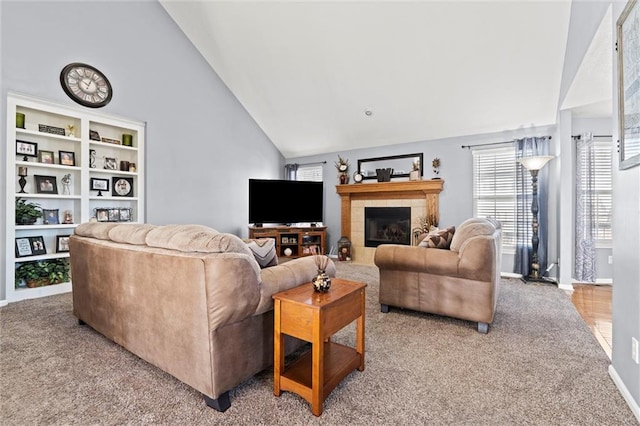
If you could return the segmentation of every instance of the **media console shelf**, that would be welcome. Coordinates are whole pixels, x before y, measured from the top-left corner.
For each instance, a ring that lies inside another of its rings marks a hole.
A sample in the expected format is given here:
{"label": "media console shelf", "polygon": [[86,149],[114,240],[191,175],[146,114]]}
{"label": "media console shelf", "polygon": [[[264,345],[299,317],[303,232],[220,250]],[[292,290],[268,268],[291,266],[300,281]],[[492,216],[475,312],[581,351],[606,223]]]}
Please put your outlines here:
{"label": "media console shelf", "polygon": [[[268,227],[253,227],[252,225],[249,229],[249,238],[253,239],[264,238],[274,238],[276,245],[276,251],[279,257],[299,257],[326,253],[326,227],[290,227],[286,226]],[[291,249],[291,254],[286,254],[287,249]]]}

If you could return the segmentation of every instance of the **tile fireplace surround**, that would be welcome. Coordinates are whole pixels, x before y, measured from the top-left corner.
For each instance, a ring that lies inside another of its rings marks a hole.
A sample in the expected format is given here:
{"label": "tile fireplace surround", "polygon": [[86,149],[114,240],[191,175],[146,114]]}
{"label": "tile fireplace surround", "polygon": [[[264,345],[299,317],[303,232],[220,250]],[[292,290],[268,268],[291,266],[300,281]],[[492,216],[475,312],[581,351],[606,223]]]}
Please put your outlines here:
{"label": "tile fireplace surround", "polygon": [[440,179],[408,181],[336,185],[336,192],[341,196],[341,236],[347,236],[352,244],[351,253],[354,263],[374,265],[373,260],[375,248],[365,247],[364,242],[364,207],[411,207],[411,227],[416,227],[418,223],[418,217],[425,216],[429,213],[439,217],[439,193],[443,190],[444,181]]}

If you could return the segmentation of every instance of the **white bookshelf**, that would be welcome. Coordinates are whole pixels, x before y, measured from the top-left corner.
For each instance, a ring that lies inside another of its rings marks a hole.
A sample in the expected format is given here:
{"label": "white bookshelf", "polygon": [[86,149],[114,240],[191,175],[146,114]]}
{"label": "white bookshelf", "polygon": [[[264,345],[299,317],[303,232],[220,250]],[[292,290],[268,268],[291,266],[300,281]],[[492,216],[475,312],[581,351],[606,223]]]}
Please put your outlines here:
{"label": "white bookshelf", "polygon": [[[15,269],[24,262],[70,257],[68,252],[56,252],[57,237],[72,234],[77,224],[94,220],[96,209],[109,209],[114,212],[113,221],[118,211],[126,210],[130,213],[128,222],[145,222],[144,184],[145,170],[144,157],[145,125],[141,122],[105,115],[88,108],[66,106],[25,95],[10,92],[7,97],[6,195],[6,300],[10,302],[62,293],[71,291],[71,282],[32,288],[15,282]],[[45,224],[42,218],[32,225],[16,225],[15,202],[20,198],[39,204],[43,209],[58,210],[58,224]],[[47,254],[21,257],[16,256],[16,238],[37,237],[43,237]],[[39,157],[25,156],[17,152],[17,140],[37,144],[37,151],[53,153],[54,163],[41,162]],[[37,189],[35,175],[56,179],[57,191],[53,193],[42,193]],[[98,197],[98,191],[91,190],[90,183],[92,178],[107,180],[110,188]],[[125,179],[130,185],[131,191],[123,195],[113,191],[113,183],[119,179]],[[73,152],[75,160],[75,165],[59,164],[60,151]],[[25,193],[20,193],[19,167],[27,167]],[[66,130],[64,135],[40,131],[40,124]],[[121,161],[135,163],[135,171],[119,170]],[[25,114],[25,127],[21,128],[16,127],[16,113]],[[66,175],[70,175],[69,194],[64,194],[62,179]],[[123,146],[123,134],[133,135],[131,146]],[[115,159],[116,169],[104,169],[109,162],[105,159]],[[66,212],[70,212],[74,223],[63,223]],[[95,163],[90,165],[90,150],[95,151]],[[74,125],[74,136],[69,135],[68,125]],[[97,134],[101,140],[93,140]],[[102,138],[112,141],[106,143]]]}

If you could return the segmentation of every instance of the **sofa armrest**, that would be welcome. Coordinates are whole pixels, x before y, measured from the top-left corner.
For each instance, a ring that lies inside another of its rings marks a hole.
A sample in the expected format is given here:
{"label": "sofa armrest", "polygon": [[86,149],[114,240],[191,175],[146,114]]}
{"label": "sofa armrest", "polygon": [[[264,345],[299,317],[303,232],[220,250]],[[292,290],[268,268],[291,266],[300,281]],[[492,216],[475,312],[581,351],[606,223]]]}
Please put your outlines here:
{"label": "sofa armrest", "polygon": [[[285,290],[310,282],[319,272],[312,255],[288,261],[276,266],[266,268],[261,270],[261,295],[260,302],[255,314],[261,314],[273,309],[273,302],[272,295]],[[335,277],[336,271],[335,265],[330,258],[325,272],[331,277]]]}
{"label": "sofa armrest", "polygon": [[375,253],[374,262],[380,269],[429,273],[440,275],[458,276],[458,253],[444,249],[430,248],[415,246],[384,244],[377,247]]}
{"label": "sofa armrest", "polygon": [[468,239],[462,246],[459,253],[460,259],[459,266],[460,274],[465,278],[479,281],[492,282],[496,274],[496,269],[499,268],[500,262],[499,258],[500,254],[496,246],[498,242],[494,236],[478,236]]}

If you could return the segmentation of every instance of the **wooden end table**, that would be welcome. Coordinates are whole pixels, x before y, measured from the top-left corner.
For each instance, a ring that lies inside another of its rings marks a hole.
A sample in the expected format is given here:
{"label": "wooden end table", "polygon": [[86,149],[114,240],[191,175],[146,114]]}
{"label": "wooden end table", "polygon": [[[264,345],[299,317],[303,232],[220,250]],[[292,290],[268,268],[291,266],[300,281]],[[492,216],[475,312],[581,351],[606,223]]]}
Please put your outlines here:
{"label": "wooden end table", "polygon": [[[366,284],[332,277],[330,290],[326,293],[314,292],[311,282],[273,295],[274,305],[274,394],[279,397],[282,391],[290,391],[299,395],[311,404],[313,414],[319,417],[322,413],[324,400],[344,377],[356,369],[364,371],[364,358],[365,290]],[[300,357],[285,370],[284,365],[284,334],[307,341],[312,343],[312,349]],[[348,347],[331,341],[330,337],[356,319],[356,348]]]}

